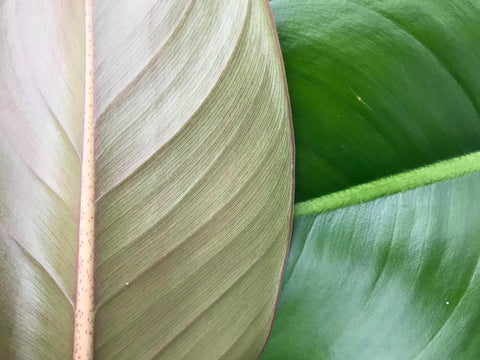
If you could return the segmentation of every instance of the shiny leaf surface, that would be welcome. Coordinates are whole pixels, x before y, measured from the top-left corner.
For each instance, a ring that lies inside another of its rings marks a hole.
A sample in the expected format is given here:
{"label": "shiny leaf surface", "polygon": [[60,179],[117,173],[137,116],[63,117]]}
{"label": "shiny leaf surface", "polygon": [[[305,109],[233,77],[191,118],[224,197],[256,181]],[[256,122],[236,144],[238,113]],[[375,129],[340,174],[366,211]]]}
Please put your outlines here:
{"label": "shiny leaf surface", "polygon": [[[293,190],[293,147],[288,101],[282,63],[275,30],[267,1],[141,1],[93,1],[93,27],[84,24],[88,14],[81,2],[70,0],[4,1],[0,7],[0,260],[1,273],[0,314],[0,355],[9,359],[71,359],[74,324],[75,295],[95,282],[95,314],[76,313],[88,317],[95,340],[96,359],[252,359],[258,357],[270,330],[290,234]],[[83,89],[91,80],[94,90],[95,152],[95,200],[87,206],[95,205],[95,273],[80,279],[79,289],[75,289],[80,188],[86,174],[81,174],[84,104],[88,103]],[[93,38],[93,72],[85,71],[88,42]]]}
{"label": "shiny leaf surface", "polygon": [[284,57],[292,107],[297,151],[296,174],[296,201],[303,201],[382,177],[464,154],[480,149],[480,82],[477,77],[480,72],[480,33],[479,28],[480,2],[473,0],[271,0]]}
{"label": "shiny leaf surface", "polygon": [[284,55],[292,105],[297,149],[296,200],[294,233],[277,316],[271,339],[262,358],[267,360],[422,359],[451,359],[474,360],[480,358],[480,220],[480,153],[470,153],[479,149],[480,67],[479,2],[467,0],[448,1],[372,0],[273,0],[272,4]]}
{"label": "shiny leaf surface", "polygon": [[480,164],[480,153],[476,153],[477,172],[468,175],[380,198],[376,200],[295,219],[293,239],[275,325],[270,342],[262,359],[274,360],[289,359],[307,360],[316,359],[400,359],[457,359],[474,360],[480,358],[480,262]]}

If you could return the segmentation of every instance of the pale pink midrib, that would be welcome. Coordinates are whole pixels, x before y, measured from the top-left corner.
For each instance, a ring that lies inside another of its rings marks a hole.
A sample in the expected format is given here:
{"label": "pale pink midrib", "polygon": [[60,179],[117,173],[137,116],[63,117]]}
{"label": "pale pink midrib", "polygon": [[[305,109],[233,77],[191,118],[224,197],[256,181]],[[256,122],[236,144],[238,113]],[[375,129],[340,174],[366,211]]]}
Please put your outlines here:
{"label": "pale pink midrib", "polygon": [[93,66],[93,35],[92,12],[92,0],[85,0],[85,86],[83,142],[81,168],[80,213],[79,221],[78,240],[76,292],[75,310],[74,345],[72,358],[76,360],[93,360],[94,318],[94,238],[95,202],[94,198],[95,186],[94,125],[94,101]]}

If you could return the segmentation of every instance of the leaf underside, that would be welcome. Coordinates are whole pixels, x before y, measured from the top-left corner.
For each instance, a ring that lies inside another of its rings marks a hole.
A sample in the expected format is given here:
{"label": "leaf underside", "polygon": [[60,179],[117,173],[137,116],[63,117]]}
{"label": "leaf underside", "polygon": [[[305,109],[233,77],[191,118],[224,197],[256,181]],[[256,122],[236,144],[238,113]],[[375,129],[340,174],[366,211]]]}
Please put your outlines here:
{"label": "leaf underside", "polygon": [[[258,357],[269,333],[289,237],[292,202],[293,147],[288,102],[281,59],[267,1],[142,1],[93,1],[96,187],[95,314],[95,357],[99,359],[248,359]],[[72,342],[79,199],[85,74],[85,33],[83,4],[74,0],[40,1],[4,1],[0,6],[0,263],[1,270],[0,317],[0,353],[10,359],[62,359],[72,357]]]}

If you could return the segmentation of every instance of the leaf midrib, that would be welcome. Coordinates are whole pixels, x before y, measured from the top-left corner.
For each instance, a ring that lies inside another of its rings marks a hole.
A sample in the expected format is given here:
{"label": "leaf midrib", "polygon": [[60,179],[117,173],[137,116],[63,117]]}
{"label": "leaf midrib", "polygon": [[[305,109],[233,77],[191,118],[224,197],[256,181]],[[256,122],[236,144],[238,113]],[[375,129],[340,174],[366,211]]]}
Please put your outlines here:
{"label": "leaf midrib", "polygon": [[374,200],[379,198],[425,186],[431,184],[456,178],[474,173],[480,171],[480,152],[476,152],[438,162],[433,164],[379,179],[343,190],[329,194],[313,199],[295,204],[295,217],[314,215],[348,206],[355,205]]}
{"label": "leaf midrib", "polygon": [[95,131],[94,96],[94,52],[92,0],[85,0],[85,51],[84,116],[81,165],[80,212],[78,225],[77,252],[75,307],[73,359],[93,360],[94,332],[94,283],[95,209]]}

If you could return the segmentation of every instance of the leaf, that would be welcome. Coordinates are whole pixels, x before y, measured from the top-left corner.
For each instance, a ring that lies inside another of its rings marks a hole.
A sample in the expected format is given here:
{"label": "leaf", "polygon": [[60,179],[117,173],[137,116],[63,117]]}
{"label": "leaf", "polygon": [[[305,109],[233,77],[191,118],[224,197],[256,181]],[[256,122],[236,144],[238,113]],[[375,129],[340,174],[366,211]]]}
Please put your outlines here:
{"label": "leaf", "polygon": [[417,167],[480,150],[480,84],[478,77],[480,69],[478,20],[480,16],[480,2],[473,0],[440,1],[436,0],[272,0],[272,4],[283,53],[291,99],[296,141],[296,201],[303,201]]}
{"label": "leaf", "polygon": [[[89,357],[89,341],[94,338],[96,359],[241,359],[258,357],[270,330],[290,231],[292,192],[293,149],[288,100],[281,59],[268,2],[259,0],[202,2],[192,1],[93,1],[93,6],[70,0],[40,1],[5,1],[0,8],[0,265],[1,269],[0,318],[0,354],[9,359],[71,359],[75,325],[76,357]],[[87,293],[94,284],[95,304]],[[85,244],[95,240],[95,253]]]}
{"label": "leaf", "polygon": [[[466,157],[455,159],[460,169],[468,168],[471,174],[379,198],[375,200],[333,210],[321,208],[317,214],[296,217],[291,248],[277,316],[272,336],[262,359],[393,359],[478,359],[480,355],[480,261],[480,152]],[[447,173],[451,160],[424,168],[426,173]],[[388,179],[378,181],[383,187]]]}
{"label": "leaf", "polygon": [[480,264],[480,210],[479,206],[480,158],[479,148],[480,70],[478,19],[480,15],[479,3],[474,1],[340,0],[277,0],[272,3],[284,57],[291,98],[297,150],[296,200],[305,200],[296,205],[292,244],[273,332],[262,359],[268,360],[355,359],[454,359],[475,360],[480,358]]}

